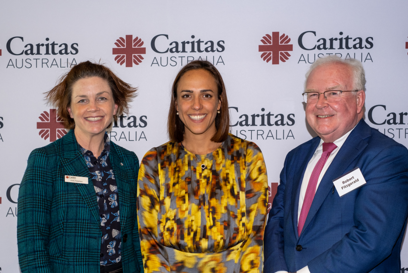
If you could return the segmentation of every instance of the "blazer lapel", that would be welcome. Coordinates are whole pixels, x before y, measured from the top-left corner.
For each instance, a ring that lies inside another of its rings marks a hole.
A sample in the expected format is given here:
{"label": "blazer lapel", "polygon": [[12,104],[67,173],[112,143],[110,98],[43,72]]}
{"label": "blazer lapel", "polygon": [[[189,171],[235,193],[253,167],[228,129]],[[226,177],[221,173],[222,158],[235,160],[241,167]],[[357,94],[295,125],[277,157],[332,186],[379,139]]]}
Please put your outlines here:
{"label": "blazer lapel", "polygon": [[343,176],[349,166],[354,160],[365,148],[368,144],[365,139],[370,135],[370,127],[362,119],[360,122],[348,137],[326,172],[317,190],[310,209],[303,229],[305,230],[322,205],[327,196],[330,194],[334,187],[333,180]]}
{"label": "blazer lapel", "polygon": [[80,153],[73,130],[70,130],[66,137],[62,138],[61,144],[59,147],[59,152],[61,156],[60,162],[63,168],[63,174],[75,176],[88,177],[88,184],[74,184],[77,188],[85,203],[86,203],[95,219],[99,224],[100,222],[99,210],[98,208],[95,191],[90,175],[88,168],[86,165],[85,160],[82,154]]}
{"label": "blazer lapel", "polygon": [[128,163],[119,149],[116,149],[116,145],[111,142],[111,147],[109,157],[110,161],[112,165],[113,171],[117,185],[118,190],[119,202],[120,217],[121,227],[122,228],[126,226],[127,217],[126,217],[129,213],[128,211],[129,207],[126,203],[128,199],[128,195],[131,191],[129,187],[127,175],[126,166],[128,166]]}
{"label": "blazer lapel", "polygon": [[305,147],[305,151],[298,154],[296,154],[297,160],[302,160],[297,162],[300,166],[293,169],[298,170],[294,175],[292,192],[291,195],[291,200],[294,200],[292,211],[292,217],[293,229],[296,234],[296,237],[298,237],[297,227],[298,225],[298,213],[299,201],[300,191],[305,171],[309,162],[313,155],[320,142],[320,138],[316,137],[311,141],[309,146]]}

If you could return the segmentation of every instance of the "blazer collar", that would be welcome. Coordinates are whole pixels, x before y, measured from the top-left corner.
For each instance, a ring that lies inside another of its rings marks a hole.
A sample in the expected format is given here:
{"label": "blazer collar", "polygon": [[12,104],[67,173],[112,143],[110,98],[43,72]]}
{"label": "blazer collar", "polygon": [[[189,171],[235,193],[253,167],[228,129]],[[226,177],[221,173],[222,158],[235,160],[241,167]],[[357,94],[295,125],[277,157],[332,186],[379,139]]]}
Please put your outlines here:
{"label": "blazer collar", "polygon": [[[343,175],[351,164],[360,154],[365,149],[368,144],[367,139],[371,136],[371,132],[370,128],[363,119],[362,119],[350,134],[324,175],[316,192],[313,202],[311,206],[303,229],[305,230],[323,203],[326,198],[334,189],[333,180]],[[352,166],[356,168],[360,166]]]}
{"label": "blazer collar", "polygon": [[115,177],[118,189],[119,199],[120,219],[122,227],[126,226],[128,219],[128,215],[132,215],[132,212],[129,212],[129,206],[124,204],[128,199],[126,198],[131,192],[130,178],[127,176],[129,175],[127,170],[132,167],[124,156],[121,149],[112,142],[111,143],[109,157]]}
{"label": "blazer collar", "polygon": [[[84,201],[87,205],[98,224],[100,223],[99,209],[97,204],[95,191],[91,177],[83,155],[79,150],[79,147],[75,137],[74,130],[70,130],[67,135],[60,139],[59,144],[57,146],[57,150],[60,155],[60,162],[63,168],[63,175],[70,175],[75,176],[88,177],[88,184],[75,184]],[[109,157],[115,176],[119,193],[119,204],[122,202],[120,197],[126,196],[125,192],[128,187],[125,183],[129,183],[129,179],[127,178],[126,171],[129,165],[121,150],[112,142],[110,142],[110,150]],[[120,208],[121,219],[123,226],[125,225],[126,217],[123,217],[128,214],[127,207],[122,205]]]}
{"label": "blazer collar", "polygon": [[88,184],[75,184],[84,201],[87,205],[98,224],[100,223],[99,209],[97,204],[95,191],[88,168],[85,161],[84,157],[79,150],[79,147],[75,137],[74,130],[70,130],[67,135],[62,138],[57,147],[57,150],[60,155],[60,162],[62,166],[63,170],[63,175],[70,175],[75,176],[88,177]]}

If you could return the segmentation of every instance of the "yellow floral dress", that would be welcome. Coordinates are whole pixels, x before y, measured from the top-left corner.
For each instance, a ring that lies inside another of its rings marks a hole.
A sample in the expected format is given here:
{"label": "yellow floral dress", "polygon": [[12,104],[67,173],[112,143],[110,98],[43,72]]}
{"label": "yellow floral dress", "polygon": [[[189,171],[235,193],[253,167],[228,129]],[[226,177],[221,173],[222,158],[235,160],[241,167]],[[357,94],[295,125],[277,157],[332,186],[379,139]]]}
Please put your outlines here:
{"label": "yellow floral dress", "polygon": [[267,208],[268,186],[266,170],[263,156],[258,145],[230,135],[217,150],[207,155],[195,155],[185,149],[181,143],[168,142],[147,152],[142,161],[139,172],[138,200],[137,204],[142,255],[145,273],[156,272],[199,272],[234,273],[242,272],[261,273],[263,268],[263,240]]}

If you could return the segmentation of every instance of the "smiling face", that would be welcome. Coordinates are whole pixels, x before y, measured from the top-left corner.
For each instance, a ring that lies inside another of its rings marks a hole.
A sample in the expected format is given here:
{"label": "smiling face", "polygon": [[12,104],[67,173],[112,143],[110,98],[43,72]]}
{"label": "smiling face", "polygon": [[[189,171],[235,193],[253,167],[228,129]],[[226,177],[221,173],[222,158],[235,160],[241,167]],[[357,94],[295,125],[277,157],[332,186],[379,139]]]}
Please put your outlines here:
{"label": "smiling face", "polygon": [[185,127],[185,138],[193,137],[198,135],[208,137],[208,140],[212,138],[216,132],[215,119],[218,111],[221,107],[221,102],[218,97],[218,92],[216,83],[214,77],[207,71],[203,69],[197,69],[186,72],[180,79],[177,86],[177,91],[176,108],[179,114],[179,116]]}
{"label": "smiling face", "polygon": [[75,125],[75,135],[80,138],[85,139],[95,136],[103,136],[107,128],[112,122],[113,117],[116,113],[118,106],[115,104],[111,89],[107,81],[99,77],[91,77],[78,80],[73,86],[72,91],[71,105],[68,109],[71,118],[74,119]]}
{"label": "smiling face", "polygon": [[[319,100],[315,103],[306,103],[306,114],[307,122],[318,135],[322,138],[324,142],[332,142],[338,139],[352,129],[359,121],[363,116],[363,109],[365,98],[365,92],[361,90],[356,93],[350,92],[342,93],[340,100],[329,104],[322,94],[319,96]],[[306,92],[317,92],[321,93],[328,90],[354,90],[352,70],[347,65],[339,63],[331,63],[319,66],[312,71],[306,83]]]}

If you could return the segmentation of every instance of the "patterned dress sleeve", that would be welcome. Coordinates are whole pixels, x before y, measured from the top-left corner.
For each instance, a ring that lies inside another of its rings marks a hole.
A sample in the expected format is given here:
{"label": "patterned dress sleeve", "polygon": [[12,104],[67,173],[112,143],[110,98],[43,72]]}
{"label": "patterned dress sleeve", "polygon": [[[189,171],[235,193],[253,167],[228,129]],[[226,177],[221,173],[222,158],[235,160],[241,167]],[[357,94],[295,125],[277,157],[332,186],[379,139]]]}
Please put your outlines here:
{"label": "patterned dress sleeve", "polygon": [[160,190],[160,182],[158,169],[157,150],[151,149],[143,158],[139,169],[138,182],[137,205],[139,228],[140,243],[143,262],[144,272],[148,273],[153,272],[170,272],[164,249],[159,245],[158,232],[158,215],[160,208],[159,198]]}
{"label": "patterned dress sleeve", "polygon": [[266,168],[263,155],[261,151],[257,145],[253,143],[249,143],[247,148],[246,159],[245,186],[245,190],[247,217],[247,221],[246,226],[249,237],[241,252],[241,272],[263,272],[263,258],[264,232],[266,221],[268,197],[268,184]]}

